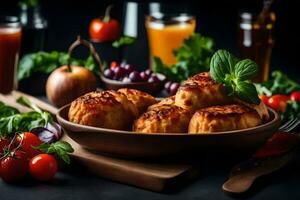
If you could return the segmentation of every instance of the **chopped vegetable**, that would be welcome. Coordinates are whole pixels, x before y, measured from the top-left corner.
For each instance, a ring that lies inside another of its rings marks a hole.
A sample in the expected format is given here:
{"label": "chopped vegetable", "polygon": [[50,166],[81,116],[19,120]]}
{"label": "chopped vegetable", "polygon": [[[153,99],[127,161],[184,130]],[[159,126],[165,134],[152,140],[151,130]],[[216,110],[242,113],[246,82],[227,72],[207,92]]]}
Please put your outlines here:
{"label": "chopped vegetable", "polygon": [[214,42],[212,38],[202,36],[198,33],[194,33],[193,35],[186,39],[184,41],[182,45],[179,49],[175,49],[173,52],[177,62],[176,64],[170,66],[166,66],[159,57],[153,57],[153,70],[156,72],[161,73],[167,76],[167,78],[173,81],[180,82],[187,79],[189,77],[203,71],[208,71],[209,69],[210,60],[213,54],[214,50],[213,51]]}
{"label": "chopped vegetable", "polygon": [[225,85],[227,91],[229,96],[235,96],[245,101],[250,103],[259,104],[260,102],[255,86],[248,80],[254,77],[257,73],[257,66],[255,62],[249,59],[242,60],[240,61],[234,56],[226,50],[218,50],[213,56],[211,60],[210,69],[210,74],[212,78],[216,81]]}

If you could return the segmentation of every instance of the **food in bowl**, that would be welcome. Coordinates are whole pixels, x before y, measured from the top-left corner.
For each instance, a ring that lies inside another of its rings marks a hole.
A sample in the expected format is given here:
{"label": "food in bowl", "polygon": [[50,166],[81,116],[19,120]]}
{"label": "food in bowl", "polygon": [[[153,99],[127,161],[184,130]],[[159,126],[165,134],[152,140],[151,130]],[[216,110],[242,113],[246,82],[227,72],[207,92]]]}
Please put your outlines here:
{"label": "food in bowl", "polygon": [[133,132],[144,133],[187,133],[189,122],[191,118],[191,113],[190,111],[175,105],[160,105],[144,113],[134,122],[133,127]]}
{"label": "food in bowl", "polygon": [[259,115],[255,110],[243,105],[239,104],[230,104],[232,105],[217,106],[213,106],[197,110],[191,119],[189,125],[188,132],[193,134],[194,133],[202,133],[219,132],[237,130],[244,129],[257,126],[261,124],[262,120]]}
{"label": "food in bowl", "polygon": [[[208,73],[201,73],[184,82],[183,84],[189,84],[196,88],[195,90],[190,89],[182,91],[181,89],[173,96],[165,98],[158,102],[154,97],[149,94],[133,89],[123,88],[116,91],[109,90],[89,93],[72,102],[69,112],[69,121],[85,125],[121,130],[131,130],[137,133],[183,133],[196,134],[243,129],[257,126],[267,121],[269,117],[266,106],[262,102],[258,105],[248,103],[238,99],[226,96],[226,93],[223,94],[223,87],[212,79]],[[186,104],[190,102],[193,104]]]}

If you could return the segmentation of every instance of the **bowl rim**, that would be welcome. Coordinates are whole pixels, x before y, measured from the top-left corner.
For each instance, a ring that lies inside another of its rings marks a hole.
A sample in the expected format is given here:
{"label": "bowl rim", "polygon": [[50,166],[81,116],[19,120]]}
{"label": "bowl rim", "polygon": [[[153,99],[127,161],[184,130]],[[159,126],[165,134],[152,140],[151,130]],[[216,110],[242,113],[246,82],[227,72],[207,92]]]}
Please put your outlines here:
{"label": "bowl rim", "polygon": [[[190,134],[186,133],[141,133],[132,131],[128,131],[112,129],[96,127],[85,125],[78,124],[70,121],[66,119],[62,116],[62,112],[66,112],[64,111],[69,108],[71,104],[67,104],[59,109],[56,115],[56,117],[58,121],[62,126],[62,127],[66,127],[63,124],[74,127],[78,128],[78,130],[83,129],[87,132],[98,132],[110,134],[119,134],[145,136],[183,136],[187,137],[205,136],[220,135],[239,134],[253,132],[257,132],[257,130],[264,130],[271,126],[277,125],[279,126],[281,120],[279,114],[273,109],[268,107],[268,111],[271,116],[273,116],[273,118],[267,122],[258,126],[252,127],[251,128],[235,130],[231,131],[227,131],[208,133],[194,133]],[[71,130],[75,132],[77,131]]]}

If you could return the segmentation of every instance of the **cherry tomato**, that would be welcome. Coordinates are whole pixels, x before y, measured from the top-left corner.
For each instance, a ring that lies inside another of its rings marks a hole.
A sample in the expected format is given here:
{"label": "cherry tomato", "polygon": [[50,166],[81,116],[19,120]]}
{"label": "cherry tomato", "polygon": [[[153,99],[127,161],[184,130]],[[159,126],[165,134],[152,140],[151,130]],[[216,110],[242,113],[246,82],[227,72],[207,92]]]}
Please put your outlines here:
{"label": "cherry tomato", "polygon": [[288,96],[284,95],[274,95],[269,98],[268,103],[269,106],[277,111],[284,112],[286,108],[287,102],[289,100],[290,100]]}
{"label": "cherry tomato", "polygon": [[110,69],[113,69],[120,65],[117,63],[119,62],[113,61],[112,61],[110,65]]}
{"label": "cherry tomato", "polygon": [[42,181],[46,181],[52,179],[55,175],[57,171],[58,168],[56,159],[51,155],[47,154],[39,154],[31,159],[29,163],[29,171],[32,176],[36,179]]}
{"label": "cherry tomato", "polygon": [[28,164],[27,157],[26,153],[19,150],[15,150],[17,151],[12,151],[8,156],[1,159],[0,168],[0,175],[3,180],[7,182],[14,182],[23,178],[27,174],[28,170]]}
{"label": "cherry tomato", "polygon": [[9,146],[10,142],[11,141],[7,138],[0,138],[0,157],[3,152],[4,148]]}
{"label": "cherry tomato", "polygon": [[295,101],[300,102],[300,91],[296,91],[292,92],[290,96],[290,100],[291,100]]}
{"label": "cherry tomato", "polygon": [[97,18],[92,20],[90,24],[89,29],[90,38],[95,41],[98,42],[113,41],[119,38],[120,34],[120,26],[119,22],[115,19],[110,18],[110,14],[111,6],[108,6],[105,12],[105,17],[102,19]]}
{"label": "cherry tomato", "polygon": [[265,105],[268,105],[268,102],[270,97],[269,97],[265,95],[261,95],[260,98]]}
{"label": "cherry tomato", "polygon": [[20,149],[21,150],[27,153],[28,158],[31,158],[41,153],[39,150],[33,149],[33,147],[36,147],[42,144],[42,142],[35,134],[28,132],[26,132],[19,135],[16,140],[16,144],[18,145],[22,142]]}

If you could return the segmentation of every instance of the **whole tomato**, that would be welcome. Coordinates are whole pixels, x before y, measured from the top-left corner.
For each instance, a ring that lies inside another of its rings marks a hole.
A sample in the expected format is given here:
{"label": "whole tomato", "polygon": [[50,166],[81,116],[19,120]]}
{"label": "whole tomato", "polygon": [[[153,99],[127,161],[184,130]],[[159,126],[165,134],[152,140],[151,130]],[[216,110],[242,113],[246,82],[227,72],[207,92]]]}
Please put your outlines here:
{"label": "whole tomato", "polygon": [[120,26],[119,22],[115,19],[112,19],[110,16],[110,11],[112,7],[111,5],[107,7],[104,18],[97,18],[92,20],[89,26],[89,31],[90,37],[93,41],[98,42],[114,41],[120,37]]}
{"label": "whole tomato", "polygon": [[51,155],[47,154],[39,154],[31,159],[29,163],[29,171],[32,176],[36,179],[42,181],[46,181],[52,179],[55,175],[57,171],[58,167],[57,166],[57,162],[55,158]]}
{"label": "whole tomato", "polygon": [[23,178],[27,174],[28,170],[28,164],[27,157],[26,153],[19,150],[14,150],[16,151],[9,152],[11,153],[7,156],[1,159],[0,166],[0,175],[3,180],[7,182],[14,182]]}
{"label": "whole tomato", "polygon": [[284,112],[286,108],[287,102],[289,100],[290,100],[289,96],[283,95],[274,95],[269,98],[268,103],[267,105],[276,110],[277,111]]}
{"label": "whole tomato", "polygon": [[33,148],[34,147],[36,147],[42,144],[42,141],[34,134],[29,132],[25,132],[17,136],[16,143],[18,147],[20,144],[20,150],[25,151],[29,159],[41,153],[40,151]]}
{"label": "whole tomato", "polygon": [[300,91],[295,91],[290,94],[290,99],[294,101],[300,102]]}

